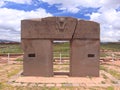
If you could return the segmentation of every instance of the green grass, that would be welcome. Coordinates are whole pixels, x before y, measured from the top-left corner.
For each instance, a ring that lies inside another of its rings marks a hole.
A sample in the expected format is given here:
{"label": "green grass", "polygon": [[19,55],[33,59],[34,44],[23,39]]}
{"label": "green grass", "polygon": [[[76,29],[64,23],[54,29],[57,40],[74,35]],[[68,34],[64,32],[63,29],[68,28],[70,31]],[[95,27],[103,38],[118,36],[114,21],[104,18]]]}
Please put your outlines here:
{"label": "green grass", "polygon": [[109,73],[116,78],[120,80],[120,73],[114,70],[110,70],[112,69],[108,70]]}
{"label": "green grass", "polygon": [[17,69],[15,69],[7,74],[8,78],[10,78],[10,77],[15,75],[21,71],[22,69],[22,67],[21,67]]}
{"label": "green grass", "polygon": [[[17,65],[16,67],[16,64],[14,69],[13,66],[15,65],[11,65],[5,64],[5,65],[1,67],[4,67],[0,69],[2,71],[0,73],[4,75],[3,77],[0,77],[0,80],[3,80],[1,81],[0,82],[0,90],[17,90],[19,89],[14,89],[14,86],[9,85],[7,82],[10,78],[11,76],[15,75],[22,70],[22,65]],[[7,71],[7,69],[8,69],[8,70]],[[22,90],[22,89],[21,88],[21,90]]]}
{"label": "green grass", "polygon": [[56,57],[60,57],[60,56],[60,52],[62,55],[61,56],[64,57],[69,57],[70,55],[70,43],[68,42],[64,42],[66,43],[54,43],[53,46],[53,52],[54,52],[53,56]]}
{"label": "green grass", "polygon": [[45,87],[33,86],[29,87],[31,86],[12,86],[5,83],[4,84],[0,83],[0,90],[59,90],[59,88],[57,87]]}
{"label": "green grass", "polygon": [[[20,44],[9,44],[11,45],[7,44],[6,45],[4,44],[0,44],[0,54],[13,53],[23,53],[23,51]],[[58,52],[56,53],[62,52],[60,53],[67,54],[62,56],[65,57],[69,57],[70,53],[70,43],[69,42],[66,42],[62,43],[54,43],[53,46],[53,52]],[[105,44],[101,44],[100,49],[104,50],[119,51],[120,51],[120,44],[114,43],[107,43]],[[108,55],[103,53],[102,52],[101,57],[105,57]],[[57,55],[55,54],[54,56],[59,56],[59,54]]]}
{"label": "green grass", "polygon": [[106,53],[100,53],[100,57],[105,57],[110,56]]}
{"label": "green grass", "polygon": [[107,90],[114,90],[114,87],[113,86],[109,86],[108,88],[107,86]]}
{"label": "green grass", "polygon": [[0,82],[0,90],[2,90],[3,86],[3,83]]}
{"label": "green grass", "polygon": [[120,80],[120,73],[114,70],[110,69],[107,69],[109,68],[102,66],[104,65],[100,65],[100,70],[103,70],[109,73],[114,77],[115,77],[115,78]]}
{"label": "green grass", "polygon": [[62,43],[54,43],[53,46],[53,51],[56,52],[64,52],[62,53],[66,52],[69,52],[70,50],[70,43],[69,42],[66,42]]}
{"label": "green grass", "polygon": [[102,74],[102,75],[104,79],[108,79],[108,77],[104,74]]}
{"label": "green grass", "polygon": [[120,51],[120,44],[116,43],[104,43],[106,44],[101,44],[101,47],[100,48],[104,50],[119,51]]}
{"label": "green grass", "polygon": [[14,61],[23,61],[23,58],[18,58]]}
{"label": "green grass", "polygon": [[11,45],[7,44],[0,44],[0,54],[13,53],[23,53],[22,48],[21,48],[20,44],[9,44]]}
{"label": "green grass", "polygon": [[[81,86],[82,87],[79,87],[68,86],[58,87],[45,87],[47,86],[43,87],[35,86],[30,87],[26,86],[17,86],[3,85],[5,86],[1,89],[0,90],[114,90],[114,87],[111,86],[109,87],[104,88],[106,87],[89,87],[91,88],[87,87],[89,88]],[[64,85],[64,84],[63,83],[63,85]],[[68,85],[69,85],[69,84],[68,83]]]}
{"label": "green grass", "polygon": [[100,65],[100,70],[108,71],[107,70],[103,65]]}
{"label": "green grass", "polygon": [[[70,43],[68,42],[64,42],[66,43],[55,43],[54,46],[54,52],[69,52],[70,50]],[[115,51],[120,51],[120,44],[116,43],[104,43],[100,44],[100,49],[108,50]],[[105,54],[105,56],[106,56],[106,55]]]}

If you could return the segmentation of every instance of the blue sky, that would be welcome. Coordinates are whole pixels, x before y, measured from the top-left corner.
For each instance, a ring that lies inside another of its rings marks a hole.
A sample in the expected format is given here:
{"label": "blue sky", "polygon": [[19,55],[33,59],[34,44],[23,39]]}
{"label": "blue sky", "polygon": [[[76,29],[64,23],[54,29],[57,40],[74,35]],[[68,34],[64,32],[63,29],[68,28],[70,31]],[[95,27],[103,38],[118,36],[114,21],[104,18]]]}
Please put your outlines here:
{"label": "blue sky", "polygon": [[20,36],[21,31],[20,24],[21,20],[25,19],[34,18],[42,18],[50,16],[69,16],[81,19],[94,21],[100,23],[101,33],[100,32],[100,37],[102,42],[106,42],[110,41],[115,42],[119,40],[120,40],[120,0],[0,0],[0,39],[4,39],[11,40],[20,41],[21,35]]}

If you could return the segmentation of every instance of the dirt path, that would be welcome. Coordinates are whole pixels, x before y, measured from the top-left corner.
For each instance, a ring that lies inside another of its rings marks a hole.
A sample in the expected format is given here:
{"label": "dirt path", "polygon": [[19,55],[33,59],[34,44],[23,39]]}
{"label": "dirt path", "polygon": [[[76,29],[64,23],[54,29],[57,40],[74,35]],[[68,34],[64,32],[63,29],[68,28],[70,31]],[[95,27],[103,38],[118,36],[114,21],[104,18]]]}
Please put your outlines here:
{"label": "dirt path", "polygon": [[114,66],[112,65],[120,67],[120,60],[116,60],[118,61],[106,62],[104,63],[107,64]]}
{"label": "dirt path", "polygon": [[109,69],[114,70],[118,72],[120,72],[120,67],[115,66],[113,65],[114,66],[110,65],[103,65]]}
{"label": "dirt path", "polygon": [[21,68],[21,65],[16,65],[10,64],[12,65],[4,64],[0,64],[0,82],[4,82],[8,81],[8,79],[11,75],[12,77],[12,74],[16,73],[12,71],[17,70]]}

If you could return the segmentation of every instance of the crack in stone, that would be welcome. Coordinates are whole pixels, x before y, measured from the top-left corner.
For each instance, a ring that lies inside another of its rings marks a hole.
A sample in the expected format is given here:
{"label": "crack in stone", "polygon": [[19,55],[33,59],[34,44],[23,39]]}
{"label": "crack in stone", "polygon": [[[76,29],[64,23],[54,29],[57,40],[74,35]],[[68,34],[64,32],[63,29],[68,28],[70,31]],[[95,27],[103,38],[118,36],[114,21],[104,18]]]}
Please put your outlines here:
{"label": "crack in stone", "polygon": [[78,23],[78,20],[76,20],[76,23],[74,31],[72,35],[71,41],[72,40],[73,40],[77,27]]}

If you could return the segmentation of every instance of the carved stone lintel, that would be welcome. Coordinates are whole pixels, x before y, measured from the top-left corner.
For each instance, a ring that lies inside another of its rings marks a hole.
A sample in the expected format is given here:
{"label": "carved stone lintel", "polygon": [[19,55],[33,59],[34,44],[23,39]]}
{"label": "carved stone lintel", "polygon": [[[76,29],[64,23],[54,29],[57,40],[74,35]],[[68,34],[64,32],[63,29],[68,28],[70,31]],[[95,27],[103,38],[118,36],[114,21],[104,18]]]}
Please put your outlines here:
{"label": "carved stone lintel", "polygon": [[58,30],[63,32],[65,28],[66,24],[66,19],[62,17],[59,17],[56,21],[56,27]]}

